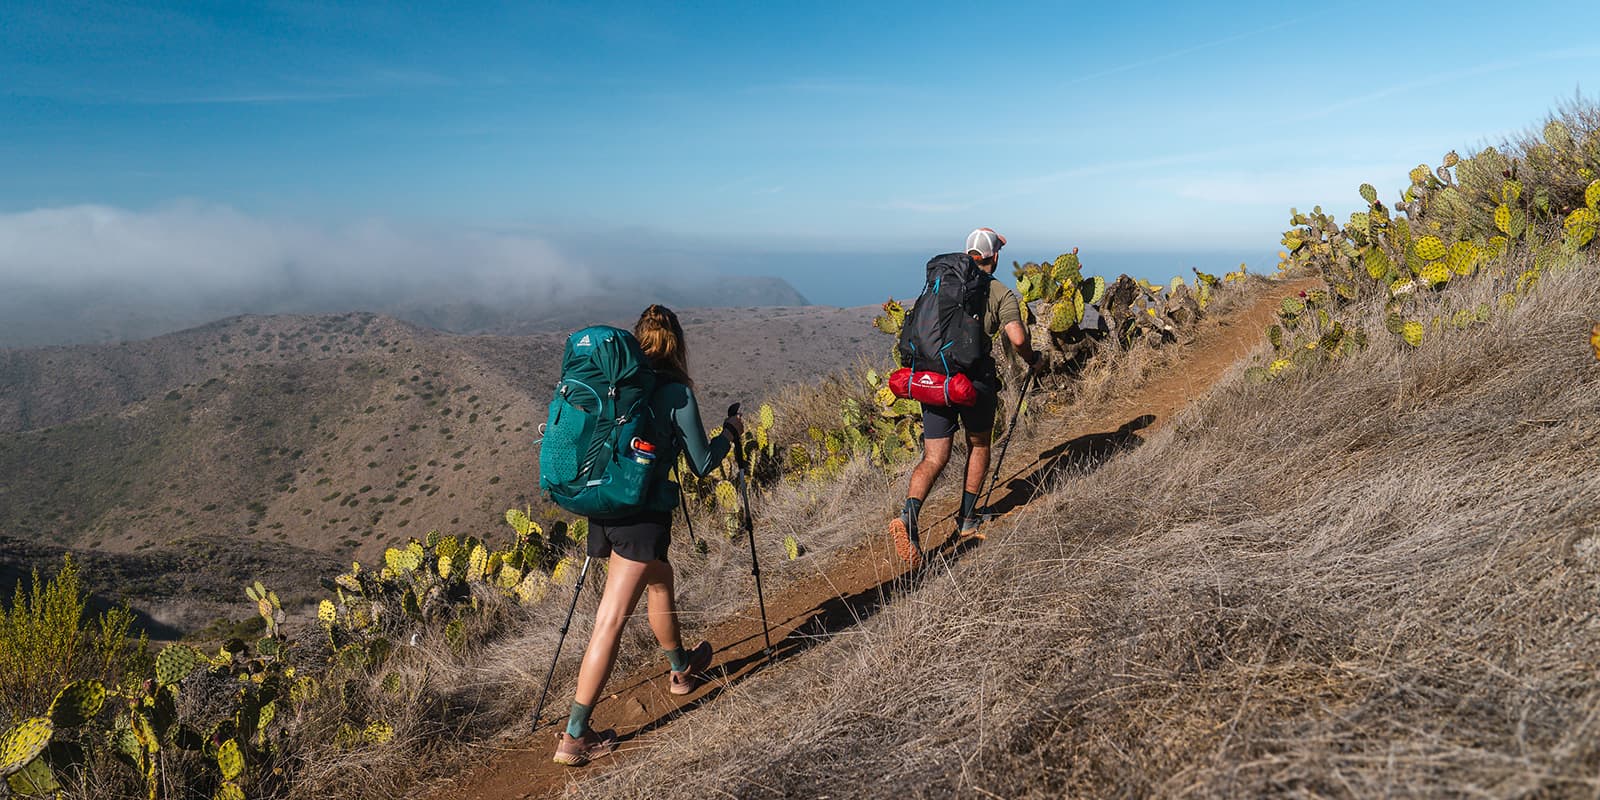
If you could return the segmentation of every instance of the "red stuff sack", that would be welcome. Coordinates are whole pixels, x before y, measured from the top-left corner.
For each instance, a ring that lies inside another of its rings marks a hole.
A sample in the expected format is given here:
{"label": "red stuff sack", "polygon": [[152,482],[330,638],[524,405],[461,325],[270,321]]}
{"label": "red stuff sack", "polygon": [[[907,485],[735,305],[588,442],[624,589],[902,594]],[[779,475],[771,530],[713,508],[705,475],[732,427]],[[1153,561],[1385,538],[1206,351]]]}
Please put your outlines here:
{"label": "red stuff sack", "polygon": [[890,389],[896,397],[914,400],[926,405],[945,407],[952,406],[973,406],[976,401],[976,390],[969,377],[959,373],[947,376],[941,373],[924,371],[913,372],[910,368],[901,368],[892,373],[889,378]]}

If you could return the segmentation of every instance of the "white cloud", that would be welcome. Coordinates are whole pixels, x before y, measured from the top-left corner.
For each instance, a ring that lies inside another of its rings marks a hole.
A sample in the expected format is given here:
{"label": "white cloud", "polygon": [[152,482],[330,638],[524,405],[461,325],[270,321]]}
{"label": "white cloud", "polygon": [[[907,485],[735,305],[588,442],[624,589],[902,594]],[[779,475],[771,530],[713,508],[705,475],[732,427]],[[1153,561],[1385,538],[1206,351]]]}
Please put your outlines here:
{"label": "white cloud", "polygon": [[586,273],[570,269],[546,241],[521,235],[435,230],[376,219],[339,226],[326,226],[251,216],[225,206],[186,203],[143,211],[88,204],[0,215],[0,287],[28,286],[70,290],[118,285],[190,293],[295,291],[310,294],[319,292],[440,288],[454,297],[492,296],[497,292],[529,290],[558,283],[571,290],[589,282]]}

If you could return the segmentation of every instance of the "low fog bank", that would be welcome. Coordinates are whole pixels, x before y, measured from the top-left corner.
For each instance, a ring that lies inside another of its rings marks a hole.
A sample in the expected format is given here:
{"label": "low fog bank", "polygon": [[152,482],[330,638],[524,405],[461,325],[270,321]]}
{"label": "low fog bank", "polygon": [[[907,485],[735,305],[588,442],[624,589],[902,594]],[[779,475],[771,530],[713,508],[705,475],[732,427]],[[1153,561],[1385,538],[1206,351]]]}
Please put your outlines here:
{"label": "low fog bank", "polygon": [[692,263],[633,260],[605,264],[575,256],[542,238],[522,234],[471,232],[402,225],[376,219],[335,228],[253,217],[226,207],[182,204],[146,212],[87,205],[0,214],[0,348],[143,339],[237,314],[372,311],[455,332],[523,333],[572,325],[629,311],[652,301],[689,306],[802,305],[808,301],[779,278],[721,276]]}

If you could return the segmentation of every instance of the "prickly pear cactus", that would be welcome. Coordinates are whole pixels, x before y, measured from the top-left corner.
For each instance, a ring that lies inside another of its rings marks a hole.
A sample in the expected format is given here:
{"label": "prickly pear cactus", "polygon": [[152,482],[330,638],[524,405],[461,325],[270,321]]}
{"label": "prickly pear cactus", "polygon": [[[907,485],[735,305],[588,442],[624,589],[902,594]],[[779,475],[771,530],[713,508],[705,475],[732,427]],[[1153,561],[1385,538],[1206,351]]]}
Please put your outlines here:
{"label": "prickly pear cactus", "polygon": [[788,560],[797,560],[802,554],[802,548],[798,541],[791,535],[785,537],[783,543]]}
{"label": "prickly pear cactus", "polygon": [[1600,215],[1594,208],[1587,207],[1574,210],[1565,220],[1563,226],[1565,243],[1574,248],[1581,248],[1594,239],[1597,231],[1600,227]]}
{"label": "prickly pear cactus", "polygon": [[1432,235],[1426,235],[1417,240],[1416,247],[1419,256],[1425,261],[1434,261],[1444,259],[1448,251],[1444,243],[1439,237]]}
{"label": "prickly pear cactus", "polygon": [[883,313],[873,319],[873,326],[882,333],[898,336],[903,328],[907,312],[905,308],[896,300],[890,299],[882,305]]}
{"label": "prickly pear cactus", "polygon": [[104,685],[98,680],[88,679],[74,682],[61,689],[51,703],[49,714],[55,729],[74,728],[85,724],[95,717],[103,707],[106,695]]}
{"label": "prickly pear cactus", "polygon": [[200,652],[191,646],[178,644],[172,644],[165,647],[156,657],[156,681],[158,686],[171,686],[186,678],[197,668],[204,658]]}
{"label": "prickly pear cactus", "polygon": [[725,513],[736,513],[738,509],[738,500],[736,490],[732,483],[724,480],[717,482],[714,491],[715,500],[719,509]]}
{"label": "prickly pear cactus", "polygon": [[1400,335],[1405,342],[1413,347],[1420,346],[1422,340],[1424,335],[1425,329],[1422,323],[1417,321],[1405,321],[1402,326]]}
{"label": "prickly pear cactus", "polygon": [[239,744],[236,739],[229,739],[218,748],[216,755],[216,760],[220,771],[224,779],[231,782],[237,779],[244,771],[244,761]]}
{"label": "prickly pear cactus", "polygon": [[54,732],[54,726],[50,718],[34,717],[23,721],[0,738],[0,777],[9,776],[20,771],[43,752]]}
{"label": "prickly pear cactus", "polygon": [[536,526],[524,511],[517,509],[509,509],[505,514],[505,520],[514,530],[519,538],[525,539],[532,534]]}
{"label": "prickly pear cactus", "polygon": [[573,557],[565,557],[558,562],[551,574],[551,582],[560,585],[572,585],[576,583],[579,570],[579,563]]}

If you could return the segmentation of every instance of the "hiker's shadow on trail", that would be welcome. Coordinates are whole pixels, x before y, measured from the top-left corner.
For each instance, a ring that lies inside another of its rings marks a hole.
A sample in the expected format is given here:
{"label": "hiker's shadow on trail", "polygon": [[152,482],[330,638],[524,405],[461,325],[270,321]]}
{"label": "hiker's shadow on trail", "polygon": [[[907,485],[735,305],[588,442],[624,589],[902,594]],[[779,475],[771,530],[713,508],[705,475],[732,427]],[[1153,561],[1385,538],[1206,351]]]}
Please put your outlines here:
{"label": "hiker's shadow on trail", "polygon": [[[664,714],[619,739],[624,742],[663,727],[684,714],[716,699],[721,693],[754,676],[772,664],[795,656],[873,617],[897,598],[916,589],[941,566],[946,566],[964,557],[980,543],[978,538],[951,535],[925,553],[924,566],[891,576],[878,584],[849,595],[834,596],[797,615],[778,622],[776,627],[785,627],[800,620],[786,636],[772,645],[770,658],[763,650],[713,667],[707,674],[712,686],[705,694]],[[1138,432],[1152,425],[1156,417],[1147,414],[1132,419],[1115,430],[1078,437],[1046,450],[1006,480],[1003,497],[988,509],[998,515],[1025,505],[1042,489],[1068,475],[1092,471],[1116,455],[1144,443]],[[720,646],[719,650],[732,649],[752,640],[758,633]]]}
{"label": "hiker's shadow on trail", "polygon": [[1142,445],[1144,440],[1138,433],[1155,422],[1155,415],[1145,414],[1128,421],[1114,431],[1084,435],[1059,444],[1039,454],[1033,462],[1024,466],[1005,480],[1002,497],[988,506],[989,514],[998,516],[1025,505],[1046,488],[1070,475],[1092,472],[1116,455]]}

